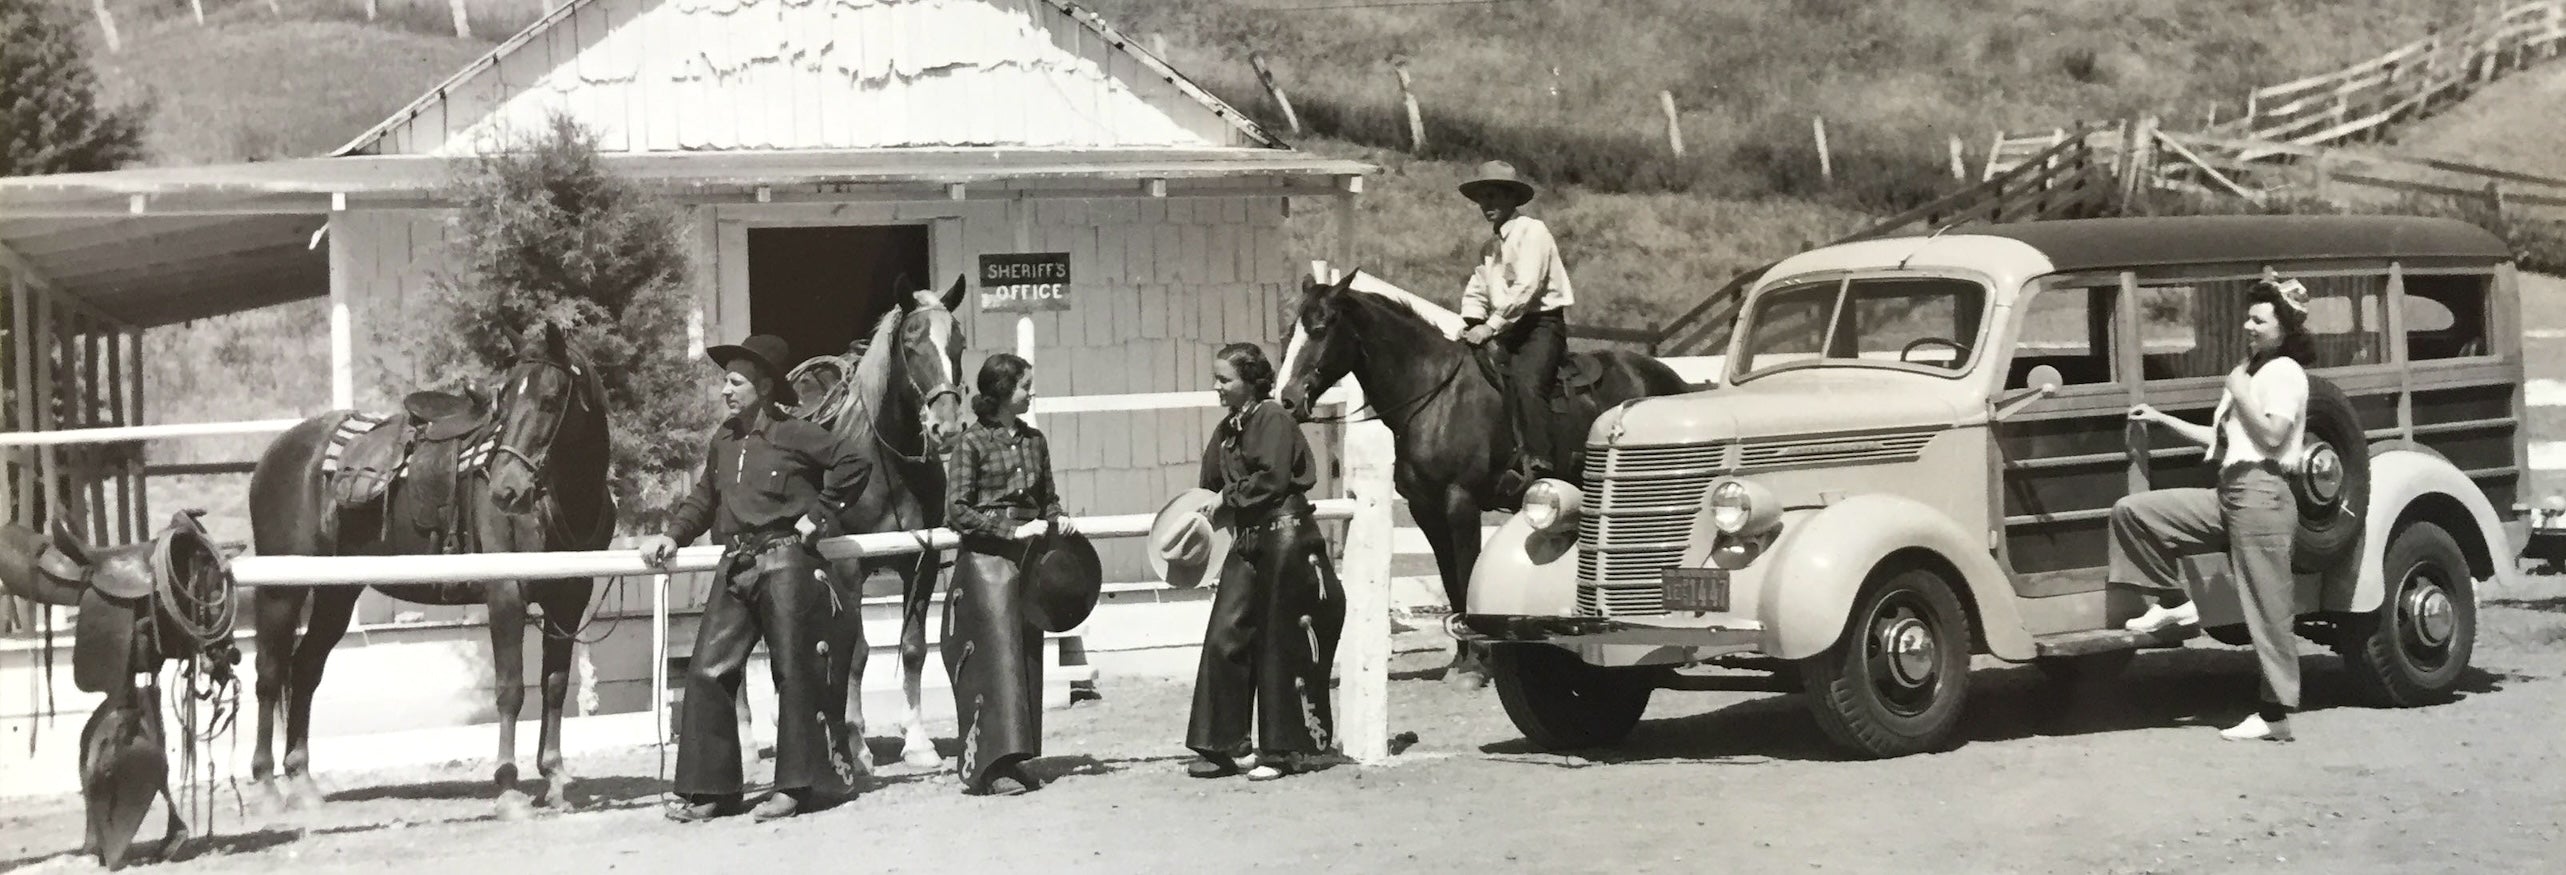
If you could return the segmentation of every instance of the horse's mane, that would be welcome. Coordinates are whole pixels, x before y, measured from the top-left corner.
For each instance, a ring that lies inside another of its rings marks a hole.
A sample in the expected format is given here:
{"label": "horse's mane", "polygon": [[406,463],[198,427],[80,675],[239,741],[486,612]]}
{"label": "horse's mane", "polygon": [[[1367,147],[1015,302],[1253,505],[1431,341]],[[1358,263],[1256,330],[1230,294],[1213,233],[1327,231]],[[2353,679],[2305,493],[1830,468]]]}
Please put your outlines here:
{"label": "horse's mane", "polygon": [[1455,312],[1365,271],[1357,270],[1347,288],[1397,305],[1438,331],[1448,339],[1457,340],[1465,328],[1462,318]]}
{"label": "horse's mane", "polygon": [[897,338],[905,311],[895,307],[878,320],[865,353],[850,373],[845,376],[847,408],[835,424],[839,434],[865,436],[871,434],[887,401],[895,364],[902,354]]}

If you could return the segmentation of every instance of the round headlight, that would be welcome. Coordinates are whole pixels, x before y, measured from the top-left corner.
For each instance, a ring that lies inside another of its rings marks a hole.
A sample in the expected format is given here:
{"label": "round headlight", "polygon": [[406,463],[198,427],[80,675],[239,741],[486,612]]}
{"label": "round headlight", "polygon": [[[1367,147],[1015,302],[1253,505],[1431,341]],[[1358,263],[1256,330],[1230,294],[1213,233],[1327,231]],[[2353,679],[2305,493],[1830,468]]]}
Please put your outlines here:
{"label": "round headlight", "polygon": [[1724,533],[1737,534],[1753,516],[1755,508],[1753,498],[1743,482],[1728,480],[1715,485],[1708,496],[1708,506],[1714,526]]}
{"label": "round headlight", "polygon": [[1573,485],[1563,481],[1544,478],[1527,487],[1522,511],[1528,524],[1537,531],[1553,532],[1572,524],[1582,502],[1582,493]]}

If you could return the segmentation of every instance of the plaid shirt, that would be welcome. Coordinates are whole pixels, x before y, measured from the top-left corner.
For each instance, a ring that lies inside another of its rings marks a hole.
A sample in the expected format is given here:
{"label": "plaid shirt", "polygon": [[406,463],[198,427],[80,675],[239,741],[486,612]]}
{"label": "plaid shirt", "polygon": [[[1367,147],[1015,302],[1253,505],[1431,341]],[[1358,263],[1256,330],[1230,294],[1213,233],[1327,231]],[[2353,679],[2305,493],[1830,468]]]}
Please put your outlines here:
{"label": "plaid shirt", "polygon": [[1017,525],[1033,519],[1054,517],[1064,513],[1052,474],[1047,438],[1040,430],[1019,421],[1011,425],[982,420],[964,431],[947,459],[948,526],[961,534],[1011,538]]}

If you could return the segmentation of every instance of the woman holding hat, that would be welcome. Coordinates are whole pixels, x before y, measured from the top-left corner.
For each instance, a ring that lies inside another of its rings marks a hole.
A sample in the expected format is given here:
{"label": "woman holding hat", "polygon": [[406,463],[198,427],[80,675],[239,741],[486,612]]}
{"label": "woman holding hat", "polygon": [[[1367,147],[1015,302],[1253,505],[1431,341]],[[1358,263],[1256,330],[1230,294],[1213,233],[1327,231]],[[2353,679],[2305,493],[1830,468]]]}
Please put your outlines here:
{"label": "woman holding hat", "polygon": [[956,764],[967,794],[990,794],[1003,779],[1031,792],[1041,785],[1023,766],[1040,753],[1041,630],[1035,625],[1022,578],[1029,538],[1042,533],[1075,534],[1054,483],[1046,436],[1019,417],[1029,410],[1034,391],[1031,364],[1019,356],[1000,352],[989,357],[978,372],[973,404],[979,421],[962,433],[947,460],[948,526],[962,535],[953,582],[944,608],[941,651],[951,677],[962,749]]}
{"label": "woman holding hat", "polygon": [[2198,625],[2198,607],[2184,591],[2180,560],[2194,553],[2225,552],[2262,674],[2262,705],[2258,712],[2220,734],[2229,740],[2293,740],[2287,717],[2298,705],[2300,688],[2295,629],[2295,578],[2291,567],[2299,512],[2288,474],[2300,464],[2310,389],[2305,367],[2313,363],[2313,340],[2306,328],[2309,293],[2300,282],[2266,280],[2250,289],[2243,327],[2249,349],[2244,361],[2229,374],[2210,426],[2195,425],[2141,404],[2129,411],[2131,421],[2159,424],[2208,449],[2208,458],[2220,465],[2216,488],[2156,489],[2123,498],[2112,507],[2107,581],[2148,591],[2160,599],[2148,612],[2126,624],[2129,630],[2154,633]]}
{"label": "woman holding hat", "polygon": [[1478,207],[1481,217],[1491,224],[1492,234],[1481,246],[1479,260],[1462,295],[1463,340],[1475,346],[1493,343],[1511,383],[1506,394],[1518,455],[1498,490],[1511,495],[1549,473],[1554,447],[1547,416],[1557,389],[1559,366],[1566,352],[1565,310],[1575,303],[1571,284],[1555,240],[1544,222],[1518,213],[1537,193],[1504,161],[1482,164],[1477,175],[1459,186],[1460,192]]}
{"label": "woman holding hat", "polygon": [[[1187,770],[1195,777],[1224,777],[1245,770],[1250,781],[1280,778],[1333,747],[1330,680],[1346,602],[1306,495],[1315,482],[1312,452],[1293,416],[1271,398],[1275,369],[1255,343],[1233,343],[1216,353],[1213,388],[1229,411],[1206,448],[1199,489],[1170,504],[1154,537],[1160,548],[1153,556],[1173,584],[1194,585],[1211,560],[1222,562],[1198,669],[1186,744],[1200,756]],[[1210,548],[1233,531],[1236,540],[1216,557]],[[1251,715],[1258,733],[1253,751],[1249,735]]]}
{"label": "woman holding hat", "polygon": [[844,533],[839,515],[848,497],[862,493],[873,471],[851,442],[783,411],[796,398],[782,363],[791,360],[784,340],[760,334],[735,345],[711,346],[706,354],[727,371],[721,396],[730,416],[712,435],[704,467],[690,492],[672,509],[666,533],[643,539],[637,549],[646,562],[664,564],[679,546],[709,532],[725,549],[694,640],[680,716],[680,746],[674,789],[684,800],[666,812],[672,820],[699,821],[737,811],[743,781],[735,702],[751,650],[762,637],[767,642],[777,699],[775,792],[753,812],[759,820],[790,816],[808,808],[815,789],[847,780],[846,739],[832,739],[824,714],[825,633],[845,607],[818,573],[823,566],[812,541]]}

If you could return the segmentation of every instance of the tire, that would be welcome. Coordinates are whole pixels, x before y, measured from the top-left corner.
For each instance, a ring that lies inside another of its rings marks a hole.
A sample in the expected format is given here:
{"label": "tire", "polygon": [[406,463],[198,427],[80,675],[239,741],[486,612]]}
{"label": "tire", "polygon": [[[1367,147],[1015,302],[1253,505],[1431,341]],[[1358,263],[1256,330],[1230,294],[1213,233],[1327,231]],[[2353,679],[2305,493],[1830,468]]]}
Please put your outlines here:
{"label": "tire", "polygon": [[2338,646],[2364,700],[2381,707],[2410,707],[2445,700],[2465,672],[2473,652],[2476,616],[2473,587],[2464,552],[2448,531],[2431,522],[2415,522],[2396,532],[2386,550],[2383,570],[2388,589],[2378,610],[2351,625]]}
{"label": "tire", "polygon": [[1585,663],[1572,651],[1541,644],[1517,644],[1489,647],[1487,662],[1492,680],[1507,715],[1528,741],[1545,750],[1573,750],[1617,744],[1635,728],[1655,689],[1656,668],[1605,668]]}
{"label": "tire", "polygon": [[2136,650],[2117,650],[2076,656],[2039,658],[2033,663],[2051,685],[2064,688],[2072,688],[2109,681],[2124,672],[2136,654]]}
{"label": "tire", "polygon": [[2288,477],[2298,500],[2300,516],[2293,557],[2294,570],[2307,574],[2333,570],[2358,549],[2365,529],[2362,517],[2370,496],[2370,457],[2368,442],[2349,396],[2329,380],[2310,376],[2303,464]]}
{"label": "tire", "polygon": [[1966,697],[1972,636],[1965,611],[1950,582],[1931,570],[1910,567],[1885,573],[1864,589],[1835,646],[1799,664],[1814,717],[1828,737],[1854,751],[1877,759],[1941,749],[1955,733]]}

